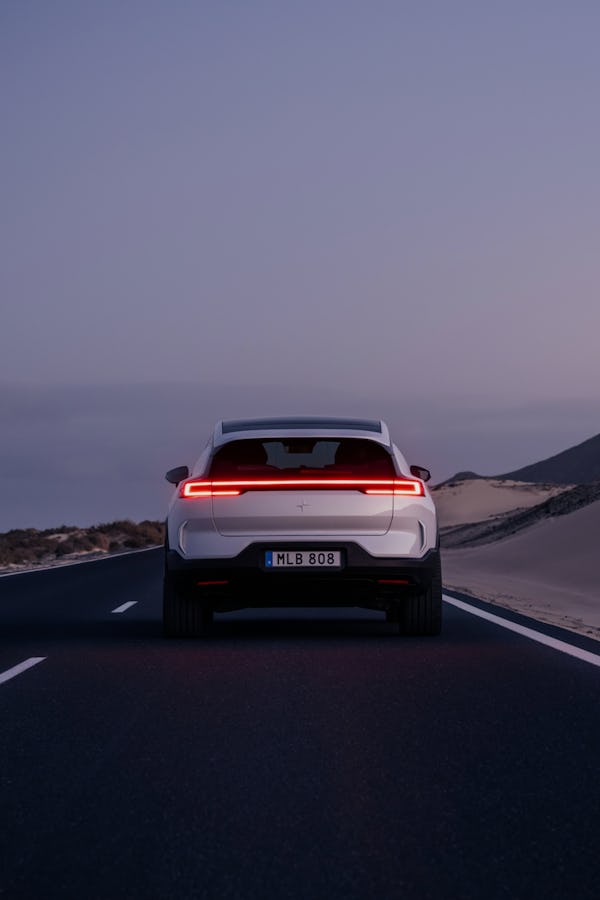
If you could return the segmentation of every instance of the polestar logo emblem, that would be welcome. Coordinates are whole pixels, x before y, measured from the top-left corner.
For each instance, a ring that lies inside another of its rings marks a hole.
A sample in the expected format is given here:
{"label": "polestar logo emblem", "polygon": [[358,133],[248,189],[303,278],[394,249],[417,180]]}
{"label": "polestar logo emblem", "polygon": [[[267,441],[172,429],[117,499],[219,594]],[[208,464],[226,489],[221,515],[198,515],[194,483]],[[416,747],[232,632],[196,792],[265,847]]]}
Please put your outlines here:
{"label": "polestar logo emblem", "polygon": [[310,504],[306,503],[303,499],[298,505],[297,503],[297,508],[298,508],[303,512],[305,508],[310,506]]}

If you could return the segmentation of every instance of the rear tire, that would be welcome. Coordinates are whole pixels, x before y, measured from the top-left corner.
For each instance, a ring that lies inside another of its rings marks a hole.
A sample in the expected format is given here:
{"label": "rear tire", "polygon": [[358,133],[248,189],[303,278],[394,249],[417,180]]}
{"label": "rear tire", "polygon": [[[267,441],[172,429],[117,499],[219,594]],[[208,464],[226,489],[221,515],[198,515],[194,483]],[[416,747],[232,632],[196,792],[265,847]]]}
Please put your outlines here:
{"label": "rear tire", "polygon": [[184,638],[205,636],[209,632],[213,619],[213,610],[203,606],[200,600],[181,591],[174,578],[169,572],[165,572],[163,583],[163,632],[166,637]]}
{"label": "rear tire", "polygon": [[403,635],[426,635],[431,636],[440,634],[442,626],[442,587],[441,564],[439,558],[430,584],[427,590],[406,599],[398,607],[398,613],[399,633]]}

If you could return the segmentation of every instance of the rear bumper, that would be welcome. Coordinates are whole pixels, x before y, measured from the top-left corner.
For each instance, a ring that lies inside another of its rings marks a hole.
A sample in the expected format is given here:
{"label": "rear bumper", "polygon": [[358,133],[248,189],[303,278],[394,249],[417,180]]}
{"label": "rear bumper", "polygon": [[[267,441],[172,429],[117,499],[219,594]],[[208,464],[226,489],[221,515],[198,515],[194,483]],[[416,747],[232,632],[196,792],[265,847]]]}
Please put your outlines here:
{"label": "rear bumper", "polygon": [[[220,559],[185,560],[176,551],[170,550],[166,553],[166,573],[180,591],[197,598],[199,602],[218,611],[255,607],[320,606],[353,606],[384,610],[404,595],[426,592],[440,565],[439,549],[433,549],[421,558],[387,558],[373,557],[357,544],[350,542],[302,544],[303,549],[321,551],[331,549],[342,550],[342,569],[305,569],[279,570],[267,569],[264,562],[266,550],[274,548],[272,543],[254,543],[234,558]],[[288,544],[277,544],[277,550],[298,549],[298,542]]]}

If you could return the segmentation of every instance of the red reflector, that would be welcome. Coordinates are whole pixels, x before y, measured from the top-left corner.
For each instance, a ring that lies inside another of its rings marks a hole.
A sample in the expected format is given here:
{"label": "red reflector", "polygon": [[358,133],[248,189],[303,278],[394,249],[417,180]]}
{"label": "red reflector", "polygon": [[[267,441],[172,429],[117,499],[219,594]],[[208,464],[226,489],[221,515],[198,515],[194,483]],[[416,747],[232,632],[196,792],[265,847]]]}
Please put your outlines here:
{"label": "red reflector", "polygon": [[378,583],[383,584],[391,584],[408,585],[411,583],[409,579],[378,579]]}
{"label": "red reflector", "polygon": [[208,586],[218,586],[227,585],[229,582],[226,580],[210,580],[208,581],[200,581],[196,582],[196,586],[201,586],[199,587]]}

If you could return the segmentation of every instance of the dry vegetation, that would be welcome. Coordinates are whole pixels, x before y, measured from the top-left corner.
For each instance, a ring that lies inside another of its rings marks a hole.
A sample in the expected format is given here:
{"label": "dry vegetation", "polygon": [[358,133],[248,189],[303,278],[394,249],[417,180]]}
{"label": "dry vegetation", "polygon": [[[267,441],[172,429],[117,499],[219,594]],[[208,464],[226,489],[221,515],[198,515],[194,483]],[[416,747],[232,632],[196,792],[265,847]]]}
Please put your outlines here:
{"label": "dry vegetation", "polygon": [[15,529],[0,535],[0,569],[11,571],[36,566],[52,565],[79,559],[92,558],[110,554],[162,545],[164,538],[164,526],[162,522],[145,520],[139,523],[123,520],[85,528],[64,526],[46,530],[28,529]]}

